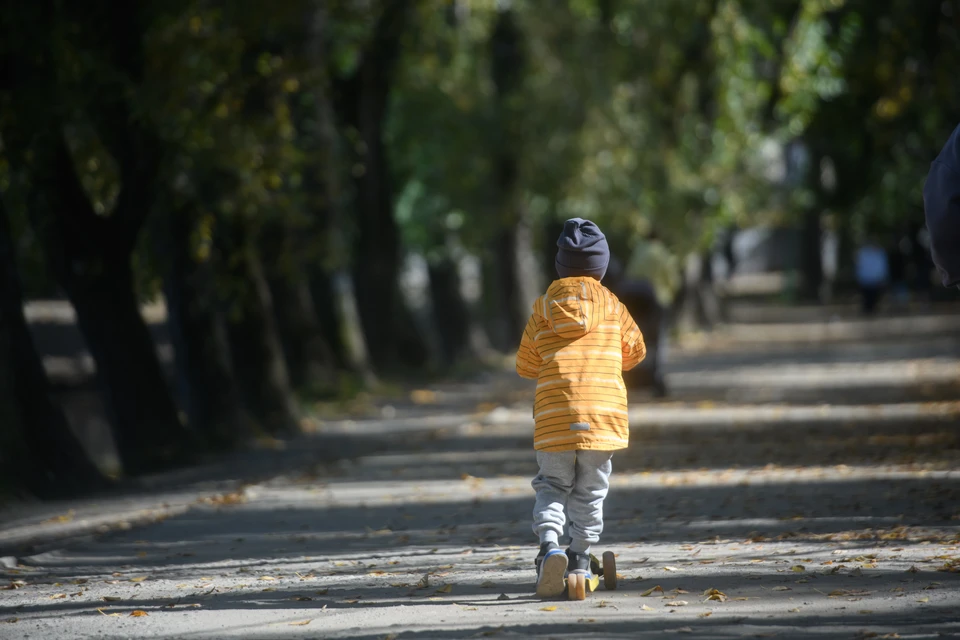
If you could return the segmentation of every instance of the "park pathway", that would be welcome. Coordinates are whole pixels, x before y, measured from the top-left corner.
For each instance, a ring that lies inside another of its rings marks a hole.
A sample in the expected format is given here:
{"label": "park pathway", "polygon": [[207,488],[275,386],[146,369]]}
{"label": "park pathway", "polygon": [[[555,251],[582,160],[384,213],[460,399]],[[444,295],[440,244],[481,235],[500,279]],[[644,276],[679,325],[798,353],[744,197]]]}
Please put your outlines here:
{"label": "park pathway", "polygon": [[[60,521],[46,513],[0,524],[0,543],[27,540],[31,532],[101,516],[108,534],[45,544],[6,559],[0,574],[0,638],[550,638],[775,637],[779,638],[960,637],[960,324],[956,315],[931,312],[907,318],[865,321],[800,309],[782,313],[743,313],[734,325],[670,353],[669,381],[675,394],[665,403],[634,397],[631,450],[617,455],[602,550],[618,553],[620,589],[593,593],[585,602],[541,601],[532,597],[534,541],[529,528],[534,464],[529,404],[532,386],[509,375],[415,391],[404,402],[381,401],[373,417],[311,421],[316,437],[287,446],[302,452],[283,471],[245,483],[93,504],[59,505]],[[347,443],[350,459],[309,463],[311,450],[325,443]],[[115,527],[125,508],[142,516]]]}

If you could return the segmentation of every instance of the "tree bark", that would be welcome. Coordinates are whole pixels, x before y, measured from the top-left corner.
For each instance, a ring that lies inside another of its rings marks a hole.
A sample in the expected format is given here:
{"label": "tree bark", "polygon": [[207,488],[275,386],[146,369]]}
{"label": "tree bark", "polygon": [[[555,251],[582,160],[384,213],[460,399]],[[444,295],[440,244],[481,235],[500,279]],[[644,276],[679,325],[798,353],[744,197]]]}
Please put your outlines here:
{"label": "tree bark", "polygon": [[259,254],[246,237],[247,231],[241,228],[242,221],[235,221],[218,236],[230,278],[242,285],[241,289],[244,293],[236,303],[235,313],[230,314],[227,329],[231,347],[232,359],[242,392],[249,408],[264,429],[274,434],[289,435],[299,432],[298,414],[290,383],[290,378],[276,324],[271,293]]}
{"label": "tree bark", "polygon": [[8,486],[23,487],[37,497],[53,499],[77,495],[83,492],[107,487],[108,483],[91,460],[72,431],[60,408],[51,397],[47,378],[23,313],[23,301],[9,225],[4,207],[0,201],[0,416],[0,472],[8,478]]}
{"label": "tree bark", "polygon": [[167,253],[170,258],[170,267],[164,282],[170,329],[175,351],[177,378],[190,427],[202,436],[212,448],[231,447],[254,435],[254,424],[245,407],[233,369],[224,315],[218,303],[214,283],[213,258],[201,262],[195,258],[190,246],[191,216],[184,208],[171,207],[168,213]]}
{"label": "tree bark", "polygon": [[[132,69],[139,73],[141,32],[110,22],[110,28],[125,31],[106,45],[121,67],[104,76],[112,79],[91,103],[91,117],[103,141],[120,168],[121,186],[114,211],[107,217],[96,215],[82,187],[64,136],[60,110],[52,107],[63,102],[50,48],[57,25],[57,7],[34,5],[32,11],[15,15],[22,23],[7,25],[0,39],[19,40],[27,49],[5,59],[9,86],[17,95],[2,134],[13,169],[28,176],[27,202],[31,218],[54,274],[76,309],[78,324],[97,364],[97,376],[124,471],[134,474],[162,469],[181,458],[189,441],[179,418],[133,289],[131,255],[154,194],[161,150],[141,119],[133,117],[128,95],[117,79]],[[19,30],[36,34],[38,45],[25,41]],[[136,20],[135,12],[120,11],[117,20]]]}
{"label": "tree bark", "polygon": [[370,353],[376,363],[383,365],[403,360],[407,363],[424,359],[426,349],[409,329],[414,324],[400,297],[398,278],[401,261],[401,247],[399,230],[393,215],[393,194],[383,132],[395,64],[399,54],[399,41],[410,11],[410,0],[386,0],[371,41],[362,54],[361,62],[353,76],[340,84],[338,110],[344,123],[358,134],[353,161],[355,207],[358,230],[354,251],[355,295]]}
{"label": "tree bark", "polygon": [[261,232],[259,245],[267,267],[269,288],[274,303],[273,307],[279,335],[292,385],[297,388],[308,385],[329,389],[335,383],[336,367],[332,352],[324,336],[306,273],[303,244],[297,237],[313,230],[294,230],[290,224],[282,221],[273,225],[269,232]]}
{"label": "tree bark", "polygon": [[318,75],[313,114],[316,167],[306,175],[305,188],[313,193],[313,205],[316,209],[318,233],[326,237],[324,260],[309,271],[308,280],[320,324],[331,348],[344,366],[360,377],[364,385],[370,387],[376,384],[366,339],[359,313],[353,278],[347,266],[351,254],[344,233],[344,193],[340,169],[344,164],[331,89],[327,42],[328,26],[327,3],[323,0],[317,0],[307,23],[307,55]]}

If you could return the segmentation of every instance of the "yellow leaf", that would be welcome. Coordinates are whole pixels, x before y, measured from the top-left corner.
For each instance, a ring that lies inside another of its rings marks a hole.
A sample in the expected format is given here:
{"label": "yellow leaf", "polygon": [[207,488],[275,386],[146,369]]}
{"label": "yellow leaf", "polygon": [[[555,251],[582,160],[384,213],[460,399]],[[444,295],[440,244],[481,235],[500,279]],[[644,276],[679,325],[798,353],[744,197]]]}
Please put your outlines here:
{"label": "yellow leaf", "polygon": [[655,592],[663,593],[663,588],[659,585],[657,585],[641,593],[641,597],[647,597],[651,596]]}
{"label": "yellow leaf", "polygon": [[791,613],[798,612],[801,610],[798,608],[791,608],[793,609],[788,609],[788,612],[793,612]]}
{"label": "yellow leaf", "polygon": [[680,570],[675,567],[669,566],[665,566],[664,565],[663,570],[670,572],[675,572]]}
{"label": "yellow leaf", "polygon": [[413,403],[423,405],[436,403],[436,393],[431,390],[415,390],[410,393],[410,398]]}
{"label": "yellow leaf", "polygon": [[802,565],[796,565],[792,567],[791,566],[791,570],[795,572],[804,572],[806,568]]}
{"label": "yellow leaf", "polygon": [[311,623],[313,619],[307,619],[307,620],[292,622],[289,623],[290,626],[305,626]]}
{"label": "yellow leaf", "polygon": [[133,611],[129,614],[131,618],[132,617],[145,617],[149,615],[147,612],[138,609]]}
{"label": "yellow leaf", "polygon": [[71,509],[66,513],[62,515],[51,518],[42,522],[42,524],[63,523],[71,522],[74,518],[75,512]]}
{"label": "yellow leaf", "polygon": [[130,579],[130,582],[139,583],[144,582],[148,578],[145,576],[141,577],[135,577]]}
{"label": "yellow leaf", "polygon": [[929,597],[924,597],[922,598],[917,600],[917,602],[922,603],[926,603],[930,601]]}
{"label": "yellow leaf", "polygon": [[451,584],[447,584],[442,587],[438,589],[437,589],[435,593],[442,593],[447,594],[452,592],[453,587]]}
{"label": "yellow leaf", "polygon": [[655,609],[645,604],[641,606],[641,610],[648,611],[655,611]]}
{"label": "yellow leaf", "polygon": [[106,613],[103,608],[99,608],[96,610],[100,613],[105,616],[112,617],[120,617],[120,613]]}
{"label": "yellow leaf", "polygon": [[556,611],[558,607],[556,606],[546,606],[548,607],[543,607],[539,610],[544,611]]}

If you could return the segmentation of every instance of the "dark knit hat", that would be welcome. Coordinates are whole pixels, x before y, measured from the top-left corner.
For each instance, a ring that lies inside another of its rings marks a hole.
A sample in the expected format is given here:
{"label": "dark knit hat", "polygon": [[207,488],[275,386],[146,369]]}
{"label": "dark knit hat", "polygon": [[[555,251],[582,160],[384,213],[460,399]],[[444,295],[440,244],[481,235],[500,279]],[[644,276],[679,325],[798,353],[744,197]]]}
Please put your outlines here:
{"label": "dark knit hat", "polygon": [[580,276],[588,276],[601,280],[606,272],[610,257],[608,245],[604,235],[593,222],[579,218],[574,218],[566,221],[562,232],[557,242],[558,250],[555,263],[556,269],[561,278]]}

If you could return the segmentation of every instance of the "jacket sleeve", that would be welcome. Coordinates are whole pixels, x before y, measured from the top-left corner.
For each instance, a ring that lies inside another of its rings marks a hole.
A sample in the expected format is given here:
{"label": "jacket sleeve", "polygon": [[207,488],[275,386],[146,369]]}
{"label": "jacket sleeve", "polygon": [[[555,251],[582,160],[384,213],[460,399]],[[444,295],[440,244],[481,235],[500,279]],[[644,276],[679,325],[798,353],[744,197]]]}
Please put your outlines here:
{"label": "jacket sleeve", "polygon": [[943,286],[952,286],[960,284],[960,170],[960,127],[958,127],[947,142],[937,159],[933,162],[923,191],[925,215],[930,237],[932,258],[942,278]]}
{"label": "jacket sleeve", "polygon": [[516,357],[516,368],[517,372],[521,377],[529,379],[537,379],[539,375],[542,359],[534,344],[535,337],[538,330],[536,317],[531,315],[524,331]]}
{"label": "jacket sleeve", "polygon": [[619,302],[619,321],[621,329],[622,369],[627,371],[637,366],[646,357],[646,349],[642,333],[632,317],[623,304]]}

